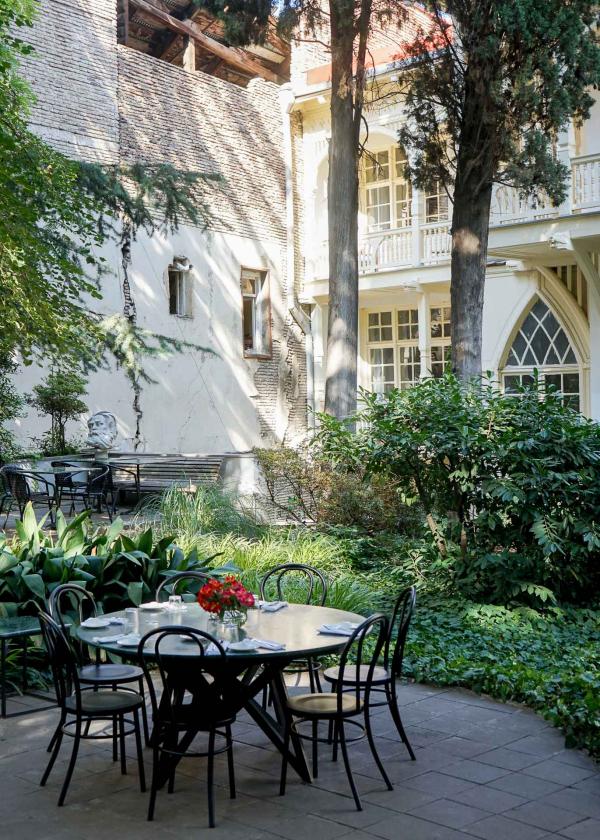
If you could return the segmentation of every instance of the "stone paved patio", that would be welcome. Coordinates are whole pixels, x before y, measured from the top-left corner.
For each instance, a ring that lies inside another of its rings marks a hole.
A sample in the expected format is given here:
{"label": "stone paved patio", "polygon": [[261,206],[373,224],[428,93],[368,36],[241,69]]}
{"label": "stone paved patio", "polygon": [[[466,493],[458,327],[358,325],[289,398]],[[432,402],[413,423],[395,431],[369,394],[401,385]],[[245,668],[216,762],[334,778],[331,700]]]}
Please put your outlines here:
{"label": "stone paved patio", "polygon": [[[290,840],[370,840],[374,838],[417,840],[538,840],[553,837],[587,840],[600,839],[600,773],[598,767],[580,751],[565,750],[562,735],[528,709],[486,700],[468,692],[414,685],[401,688],[405,724],[417,755],[417,762],[410,762],[386,710],[375,717],[381,753],[396,789],[390,793],[383,787],[363,741],[352,746],[351,756],[365,810],[355,811],[341,763],[333,764],[323,750],[320,775],[313,785],[304,785],[291,773],[286,798],[278,797],[279,757],[259,730],[243,716],[235,727],[238,798],[232,802],[227,796],[224,760],[218,758],[217,828],[202,836],[231,839],[286,838]],[[45,790],[37,786],[47,758],[45,747],[57,716],[55,710],[0,722],[0,836],[5,840],[94,840],[101,837],[145,838],[194,836],[207,831],[204,760],[186,759],[179,768],[174,796],[159,792],[155,823],[146,822],[147,795],[140,794],[133,760],[128,776],[121,776],[106,744],[88,742],[82,748],[65,808],[55,806],[69,748],[65,749]]]}

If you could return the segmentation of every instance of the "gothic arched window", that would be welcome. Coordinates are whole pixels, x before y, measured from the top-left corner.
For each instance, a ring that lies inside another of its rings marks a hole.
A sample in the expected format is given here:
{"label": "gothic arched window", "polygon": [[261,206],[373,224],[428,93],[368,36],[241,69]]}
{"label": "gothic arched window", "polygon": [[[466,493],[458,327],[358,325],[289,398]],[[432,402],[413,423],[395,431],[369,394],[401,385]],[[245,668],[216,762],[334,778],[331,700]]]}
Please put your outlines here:
{"label": "gothic arched window", "polygon": [[523,321],[510,347],[502,373],[502,379],[505,393],[517,393],[519,386],[531,386],[534,381],[534,371],[538,370],[539,382],[543,388],[553,387],[562,393],[565,403],[580,410],[580,370],[575,354],[564,329],[548,306],[538,298]]}

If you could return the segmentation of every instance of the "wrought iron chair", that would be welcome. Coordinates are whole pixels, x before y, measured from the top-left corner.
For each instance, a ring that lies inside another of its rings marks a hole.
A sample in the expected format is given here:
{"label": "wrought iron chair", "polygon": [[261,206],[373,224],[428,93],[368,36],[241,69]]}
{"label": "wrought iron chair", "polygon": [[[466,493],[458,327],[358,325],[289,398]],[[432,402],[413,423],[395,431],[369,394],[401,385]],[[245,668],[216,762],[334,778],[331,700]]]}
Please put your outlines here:
{"label": "wrought iron chair", "polygon": [[[159,603],[164,596],[168,597],[172,594],[182,594],[191,593],[195,596],[199,589],[206,583],[213,578],[210,574],[198,571],[191,570],[176,573],[165,578],[158,586],[156,590],[155,599]],[[184,587],[180,585],[187,581],[193,581],[193,585]]]}
{"label": "wrought iron chair", "polygon": [[[232,697],[232,683],[234,688],[238,680],[228,678],[225,666],[225,652],[220,643],[208,633],[184,626],[153,629],[141,639],[138,648],[138,655],[146,676],[153,712],[153,766],[148,818],[153,821],[157,791],[168,778],[168,791],[173,794],[176,765],[182,757],[207,757],[208,819],[209,827],[215,827],[214,782],[214,756],[227,752],[230,796],[233,800],[236,796],[231,727],[235,720],[235,691]],[[148,661],[144,654],[145,647],[152,649],[152,660],[156,663],[162,689],[159,701],[156,691]],[[190,747],[199,732],[208,734],[208,747],[206,751],[191,751]],[[173,640],[178,644],[182,636],[189,640],[190,655],[172,655]],[[216,748],[215,743],[217,736],[224,738],[223,746]],[[213,645],[211,655],[207,654],[208,645]]]}
{"label": "wrought iron chair", "polygon": [[[74,770],[81,739],[113,739],[113,750],[119,750],[122,775],[127,773],[125,741],[126,735],[135,734],[140,786],[142,792],[146,790],[139,716],[139,711],[143,705],[143,697],[136,692],[110,689],[91,691],[83,691],[78,673],[78,665],[70,645],[58,623],[45,613],[40,611],[40,624],[52,671],[54,685],[60,712],[60,719],[50,758],[40,784],[45,785],[59,753],[64,735],[74,738],[71,756],[58,801],[59,806],[63,805]],[[90,725],[98,721],[107,721],[113,724],[112,732],[101,731],[90,734]]]}
{"label": "wrought iron chair", "polygon": [[111,522],[115,512],[115,496],[112,484],[112,477],[110,465],[98,464],[95,469],[82,472],[83,480],[77,480],[77,469],[81,464],[61,462],[61,466],[69,467],[72,471],[70,483],[66,475],[57,486],[57,503],[60,508],[63,501],[71,501],[69,513],[75,513],[77,501],[82,504],[82,509],[95,507],[100,513],[103,505]]}
{"label": "wrought iron chair", "polygon": [[[275,567],[266,573],[260,582],[260,598],[267,601],[270,587],[274,584],[278,600],[284,600],[284,590],[287,578],[289,588],[289,580],[295,576],[296,582],[299,577],[307,585],[301,597],[305,598],[304,603],[321,606],[325,604],[328,592],[328,585],[327,580],[321,571],[308,565],[292,563],[287,563]],[[320,666],[319,661],[313,657],[307,657],[306,659],[296,660],[286,669],[286,673],[308,673],[311,691],[322,691],[319,674]]]}
{"label": "wrought iron chair", "polygon": [[[280,795],[285,795],[287,768],[287,753],[292,730],[296,733],[299,722],[312,722],[312,752],[313,776],[318,777],[318,723],[323,720],[334,727],[334,760],[338,742],[341,748],[345,769],[356,807],[360,811],[362,807],[350,765],[345,729],[347,722],[360,716],[364,717],[364,726],[372,755],[379,771],[388,789],[394,789],[384,768],[376,748],[370,721],[370,696],[373,686],[374,673],[388,634],[388,620],[383,614],[374,614],[360,624],[349,638],[341,657],[336,691],[331,693],[312,692],[288,697],[285,710],[286,714],[283,756],[280,783]],[[364,682],[355,684],[351,692],[344,690],[344,679],[347,669],[355,667],[349,664],[353,659],[366,669]],[[365,645],[368,635],[370,652],[365,662]]]}
{"label": "wrought iron chair", "polygon": [[[371,707],[388,706],[401,739],[408,751],[411,760],[415,760],[415,756],[403,726],[397,696],[397,683],[402,673],[403,658],[405,645],[410,623],[416,603],[416,588],[412,586],[402,591],[395,603],[383,652],[383,665],[375,668],[371,677],[371,693],[385,693],[386,699],[379,702],[371,702]],[[331,686],[332,693],[337,691],[340,684],[345,691],[353,691],[356,686],[364,687],[368,674],[367,666],[347,666],[342,676],[340,667],[332,667],[325,670],[323,677]]]}
{"label": "wrought iron chair", "polygon": [[[137,664],[106,662],[100,662],[100,650],[96,651],[95,662],[90,659],[88,647],[75,638],[72,630],[86,618],[98,616],[97,606],[92,595],[80,585],[73,583],[66,583],[54,588],[48,599],[48,611],[53,620],[57,622],[70,644],[77,663],[77,671],[79,682],[86,687],[110,686],[115,689],[130,684],[137,684],[137,692],[145,699],[143,670]],[[145,701],[141,708],[145,739],[149,743],[149,731]],[[67,601],[75,608],[73,614],[68,616],[64,608]],[[55,738],[50,743],[50,749]]]}
{"label": "wrought iron chair", "polygon": [[7,520],[16,502],[20,517],[23,517],[26,505],[30,502],[34,505],[42,503],[48,508],[51,525],[54,525],[54,512],[56,508],[56,497],[54,485],[40,474],[32,470],[22,468],[15,465],[5,465],[0,471],[2,478],[2,510],[4,514],[4,506],[8,505],[4,524],[6,528]]}

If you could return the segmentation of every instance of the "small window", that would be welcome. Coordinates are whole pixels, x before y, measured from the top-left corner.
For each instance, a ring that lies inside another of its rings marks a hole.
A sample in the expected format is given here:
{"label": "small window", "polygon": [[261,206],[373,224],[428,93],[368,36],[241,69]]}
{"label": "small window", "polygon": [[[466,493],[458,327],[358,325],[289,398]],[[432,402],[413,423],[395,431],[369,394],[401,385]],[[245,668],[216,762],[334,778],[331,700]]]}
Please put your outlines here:
{"label": "small window", "polygon": [[186,258],[175,258],[173,264],[169,266],[168,273],[169,313],[181,317],[192,317],[192,291],[191,272],[192,266]]}
{"label": "small window", "polygon": [[242,299],[243,345],[245,355],[252,356],[270,356],[271,352],[270,323],[270,308],[267,284],[267,272],[242,268],[241,281]]}

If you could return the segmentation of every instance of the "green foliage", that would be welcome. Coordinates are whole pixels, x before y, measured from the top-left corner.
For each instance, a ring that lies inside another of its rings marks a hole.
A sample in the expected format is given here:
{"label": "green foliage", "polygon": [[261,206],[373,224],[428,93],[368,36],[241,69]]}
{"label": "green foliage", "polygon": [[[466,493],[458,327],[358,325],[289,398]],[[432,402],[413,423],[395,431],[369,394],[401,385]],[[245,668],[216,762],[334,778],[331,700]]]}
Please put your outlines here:
{"label": "green foliage", "polygon": [[277,449],[256,449],[255,453],[264,479],[266,493],[263,500],[267,506],[289,521],[312,523],[320,525],[353,526],[368,533],[377,533],[383,531],[403,531],[415,526],[416,516],[401,500],[393,480],[375,475],[366,476],[358,464],[351,473],[334,468],[329,459],[321,457],[318,449],[294,449],[282,447]]}
{"label": "green foliage", "polygon": [[5,424],[23,415],[25,401],[15,388],[13,377],[19,367],[10,356],[4,357],[0,356],[0,464],[5,463],[20,455],[13,431],[6,428]]}
{"label": "green foliage", "polygon": [[408,170],[417,186],[431,186],[438,178],[448,189],[453,185],[458,159],[463,156],[483,175],[478,187],[484,194],[494,182],[515,185],[525,194],[547,193],[557,204],[565,198],[568,171],[555,155],[553,147],[557,134],[574,119],[577,124],[588,117],[593,100],[590,90],[600,83],[600,51],[594,29],[598,19],[596,3],[591,0],[511,0],[493,0],[483,3],[473,0],[428,0],[423,5],[432,13],[430,29],[423,28],[407,48],[410,61],[401,81],[408,119],[400,132],[400,141],[414,153]]}
{"label": "green foliage", "polygon": [[28,504],[22,521],[16,524],[16,537],[11,541],[0,535],[0,615],[13,615],[35,611],[35,605],[42,605],[49,594],[61,583],[75,582],[87,588],[94,596],[104,613],[119,609],[130,604],[136,605],[153,598],[157,586],[165,578],[179,571],[205,569],[207,561],[201,560],[196,550],[184,552],[169,535],[156,539],[150,527],[136,535],[128,535],[123,532],[123,522],[117,519],[107,528],[93,530],[88,512],[84,512],[67,523],[59,510],[57,517],[56,539],[42,530],[44,519],[38,524],[32,507]]}
{"label": "green foliage", "polygon": [[409,634],[405,662],[405,675],[420,681],[441,685],[458,685],[491,695],[501,700],[526,703],[565,732],[567,747],[586,747],[595,757],[600,758],[600,611],[551,608],[544,616],[532,610],[507,610],[501,607],[455,601],[433,602],[419,603]]}
{"label": "green foliage", "polygon": [[440,380],[430,379],[406,391],[394,391],[382,398],[364,393],[364,407],[356,421],[360,431],[352,436],[348,425],[324,416],[318,443],[345,470],[360,462],[368,471],[393,478],[406,502],[418,501],[425,511],[439,552],[449,561],[449,572],[464,591],[474,597],[504,604],[516,600],[532,603],[548,602],[555,596],[564,600],[590,599],[599,593],[600,581],[598,520],[600,516],[600,427],[562,404],[561,395],[548,392],[542,400],[536,388],[523,391],[518,397],[501,394],[491,383],[466,386],[450,375]]}
{"label": "green foliage", "polygon": [[48,454],[68,454],[72,449],[67,443],[65,435],[66,424],[69,420],[78,418],[82,414],[87,411],[87,404],[80,398],[86,395],[86,380],[74,372],[57,369],[50,372],[45,381],[33,387],[33,393],[28,400],[29,404],[37,409],[40,416],[49,415],[51,419],[51,428],[43,443],[42,451]]}

